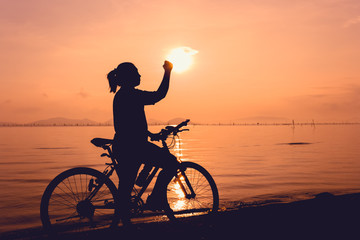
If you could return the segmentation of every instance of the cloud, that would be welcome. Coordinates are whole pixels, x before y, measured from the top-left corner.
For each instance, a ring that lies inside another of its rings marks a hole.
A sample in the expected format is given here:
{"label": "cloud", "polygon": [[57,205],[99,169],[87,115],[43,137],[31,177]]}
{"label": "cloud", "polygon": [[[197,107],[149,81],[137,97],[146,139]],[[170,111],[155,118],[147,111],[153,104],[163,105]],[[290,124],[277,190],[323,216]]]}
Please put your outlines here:
{"label": "cloud", "polygon": [[[344,121],[357,118],[360,118],[360,112],[357,110],[360,109],[360,85],[356,84],[350,85],[344,85],[332,88],[323,88],[322,92],[318,93],[298,96],[288,99],[288,103],[290,103],[293,108],[293,114],[297,116],[297,117],[308,116],[312,118],[323,120],[331,120]],[[318,92],[322,90],[317,89]]]}
{"label": "cloud", "polygon": [[344,28],[348,28],[352,26],[360,23],[360,16],[357,16],[357,17],[350,19],[349,20],[345,22],[344,27]]}
{"label": "cloud", "polygon": [[4,104],[8,104],[12,103],[12,100],[10,99],[8,99],[3,102],[1,103]]}
{"label": "cloud", "polygon": [[77,95],[83,98],[87,98],[89,95],[90,94],[86,93],[82,88],[81,91],[77,93]]}

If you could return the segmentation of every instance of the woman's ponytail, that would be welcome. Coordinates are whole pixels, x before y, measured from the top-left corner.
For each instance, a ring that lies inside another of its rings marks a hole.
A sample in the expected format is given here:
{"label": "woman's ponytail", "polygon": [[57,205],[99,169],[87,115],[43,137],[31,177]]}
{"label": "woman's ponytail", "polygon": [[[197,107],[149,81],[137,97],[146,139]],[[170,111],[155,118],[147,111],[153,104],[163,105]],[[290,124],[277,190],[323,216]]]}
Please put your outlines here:
{"label": "woman's ponytail", "polygon": [[118,67],[108,73],[107,78],[109,83],[110,91],[111,92],[115,93],[117,89],[117,86],[123,87],[124,86],[130,86],[134,83],[131,82],[131,78],[133,78],[134,74],[136,74],[140,76],[137,71],[137,68],[132,63],[128,62],[124,62],[120,64],[119,63]]}
{"label": "woman's ponytail", "polygon": [[116,69],[115,69],[111,71],[110,71],[107,76],[108,82],[109,82],[110,92],[111,92],[115,93],[117,89],[118,84],[117,82],[117,78]]}

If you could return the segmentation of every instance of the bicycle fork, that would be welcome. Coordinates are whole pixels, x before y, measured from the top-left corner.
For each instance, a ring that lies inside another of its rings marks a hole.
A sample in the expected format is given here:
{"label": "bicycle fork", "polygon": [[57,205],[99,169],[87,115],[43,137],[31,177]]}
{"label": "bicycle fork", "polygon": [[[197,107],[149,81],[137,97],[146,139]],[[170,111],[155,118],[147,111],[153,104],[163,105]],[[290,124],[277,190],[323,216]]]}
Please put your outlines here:
{"label": "bicycle fork", "polygon": [[[180,173],[175,180],[179,185],[181,190],[182,190],[185,196],[185,198],[190,199],[195,198],[196,196],[196,194],[188,178],[184,172],[184,170],[181,170]],[[188,188],[188,190],[186,189],[182,180],[184,180]]]}
{"label": "bicycle fork", "polygon": [[[196,197],[196,194],[189,180],[184,171],[185,170],[180,170],[180,171],[174,180],[178,183],[184,195],[187,199],[192,199]],[[154,177],[158,171],[159,169],[159,167],[155,167],[147,178],[143,186],[140,190],[136,196],[141,198],[141,197]],[[186,184],[187,188],[185,186]]]}

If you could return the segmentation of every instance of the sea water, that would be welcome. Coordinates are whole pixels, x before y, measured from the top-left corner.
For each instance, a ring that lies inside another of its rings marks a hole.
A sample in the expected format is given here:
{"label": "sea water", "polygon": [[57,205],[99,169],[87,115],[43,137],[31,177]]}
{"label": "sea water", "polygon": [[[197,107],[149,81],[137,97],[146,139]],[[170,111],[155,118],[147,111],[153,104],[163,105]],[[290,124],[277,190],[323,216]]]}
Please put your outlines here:
{"label": "sea water", "polygon": [[[360,191],[360,125],[320,125],[292,126],[286,125],[212,126],[189,125],[190,131],[182,132],[173,153],[183,161],[193,161],[205,167],[213,177],[218,187],[221,207],[231,207],[244,203],[256,203],[278,201],[291,201],[309,198],[321,192],[329,192],[335,194],[350,193]],[[90,141],[93,137],[113,138],[113,127],[97,127],[0,127],[0,194],[0,228],[1,232],[29,227],[41,226],[39,212],[41,197],[46,187],[55,176],[67,169],[80,166],[86,166],[102,171],[105,167],[106,158],[99,157],[103,150],[92,145]],[[159,131],[162,126],[149,126],[151,132]]]}

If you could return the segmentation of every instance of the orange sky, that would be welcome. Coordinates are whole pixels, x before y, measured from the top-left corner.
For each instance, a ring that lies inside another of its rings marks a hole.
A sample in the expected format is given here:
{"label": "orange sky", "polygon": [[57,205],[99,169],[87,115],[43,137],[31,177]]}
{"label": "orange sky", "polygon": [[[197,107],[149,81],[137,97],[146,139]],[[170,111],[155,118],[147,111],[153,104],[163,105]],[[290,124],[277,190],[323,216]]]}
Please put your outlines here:
{"label": "orange sky", "polygon": [[108,91],[106,74],[123,61],[132,61],[139,69],[142,79],[141,90],[156,90],[161,80],[163,72],[162,66],[164,58],[173,47],[187,46],[197,50],[192,67],[184,73],[173,74],[168,95],[161,103],[146,108],[148,117],[166,121],[175,117],[185,117],[200,122],[227,122],[255,116],[281,117],[303,121],[343,121],[360,120],[360,0],[323,0],[301,1],[275,0],[244,1],[236,0],[161,1],[119,0],[31,0],[0,0],[0,121],[10,121],[24,123],[52,117],[87,118],[97,121],[105,121],[112,118],[112,95]]}

